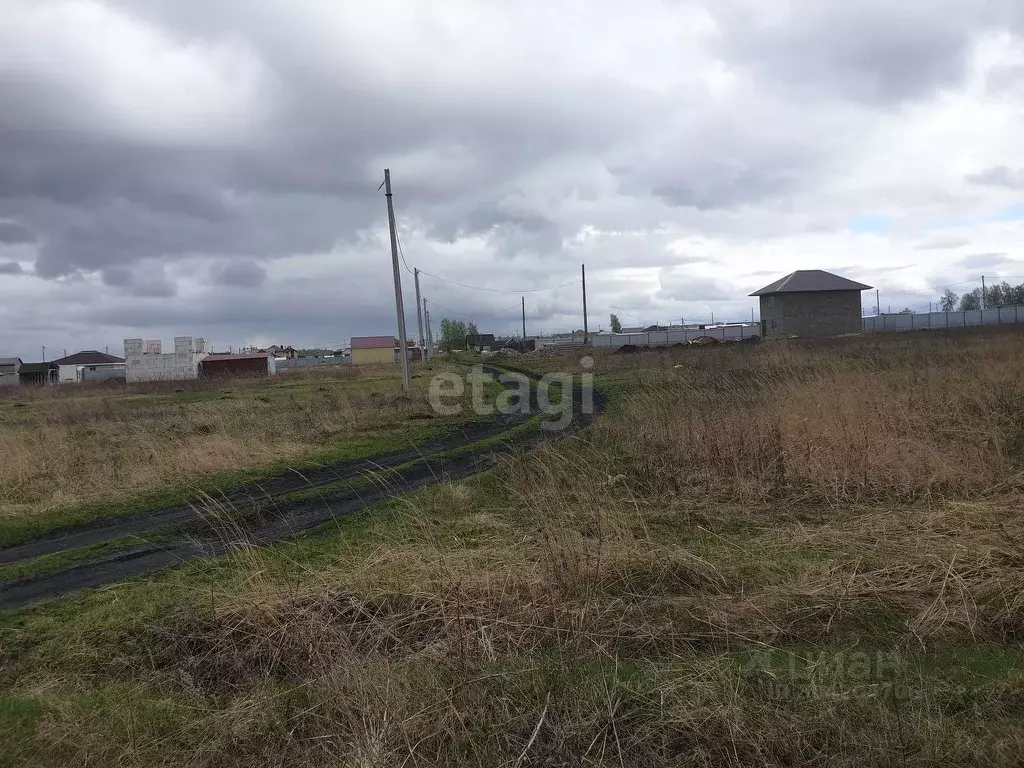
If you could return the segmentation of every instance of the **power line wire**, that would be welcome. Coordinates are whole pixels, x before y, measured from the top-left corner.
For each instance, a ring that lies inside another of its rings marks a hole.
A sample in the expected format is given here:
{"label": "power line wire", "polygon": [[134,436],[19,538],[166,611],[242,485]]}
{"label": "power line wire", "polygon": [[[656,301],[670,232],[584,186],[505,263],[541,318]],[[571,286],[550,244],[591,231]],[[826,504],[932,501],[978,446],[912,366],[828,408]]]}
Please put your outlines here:
{"label": "power line wire", "polygon": [[467,317],[486,316],[500,319],[504,319],[510,315],[512,311],[521,309],[519,303],[504,310],[500,310],[499,313],[494,313],[482,311],[473,313],[466,313],[451,309],[439,304],[431,299],[427,301],[431,307],[435,307],[444,311]]}
{"label": "power line wire", "polygon": [[411,274],[415,275],[414,271],[409,266],[406,261],[403,250],[400,235],[397,224],[396,225],[395,229],[396,239],[397,243],[401,260],[407,271]]}
{"label": "power line wire", "polygon": [[547,291],[581,284],[583,280],[576,280],[558,285],[536,288],[509,288],[501,289],[470,285],[438,276],[420,269],[420,274],[447,283],[471,290],[478,290],[503,293],[529,293]]}

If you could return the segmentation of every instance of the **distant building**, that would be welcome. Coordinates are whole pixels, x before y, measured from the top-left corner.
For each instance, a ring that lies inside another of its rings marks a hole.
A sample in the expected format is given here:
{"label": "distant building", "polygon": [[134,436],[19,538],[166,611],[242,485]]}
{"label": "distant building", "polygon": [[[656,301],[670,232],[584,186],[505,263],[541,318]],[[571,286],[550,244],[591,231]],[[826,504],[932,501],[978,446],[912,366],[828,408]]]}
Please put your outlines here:
{"label": "distant building", "polygon": [[351,337],[351,346],[352,364],[359,365],[381,363],[394,363],[398,343],[394,336],[368,336],[366,337]]}
{"label": "distant building", "polygon": [[200,369],[203,376],[218,376],[223,377],[272,375],[276,373],[275,358],[268,352],[255,352],[235,354],[211,354],[202,359],[200,363]]}
{"label": "distant building", "polygon": [[128,382],[185,380],[198,378],[200,362],[208,355],[206,340],[202,338],[184,337],[174,337],[174,353],[163,353],[161,340],[124,339],[126,381]]}
{"label": "distant building", "polygon": [[58,383],[58,366],[51,362],[43,362],[39,363],[24,363],[20,365],[18,373],[19,380],[21,385],[32,386],[42,386],[54,384]]}
{"label": "distant building", "polygon": [[783,336],[822,337],[862,332],[861,292],[872,287],[822,270],[798,270],[751,294],[760,298],[761,336],[766,338]]}
{"label": "distant building", "polygon": [[21,358],[0,358],[0,387],[18,385],[20,381],[18,374],[19,369],[22,363]]}
{"label": "distant building", "polygon": [[486,348],[492,349],[496,347],[495,334],[474,334],[466,336],[466,350],[482,351]]}
{"label": "distant building", "polygon": [[83,380],[81,374],[84,365],[92,368],[111,366],[120,366],[123,376],[124,359],[119,357],[94,350],[86,350],[52,361],[60,369],[58,374],[60,383],[75,382]]}
{"label": "distant building", "polygon": [[272,345],[265,350],[269,354],[276,358],[292,359],[296,359],[300,357],[299,353],[295,348],[290,346],[286,347],[281,347],[277,345]]}

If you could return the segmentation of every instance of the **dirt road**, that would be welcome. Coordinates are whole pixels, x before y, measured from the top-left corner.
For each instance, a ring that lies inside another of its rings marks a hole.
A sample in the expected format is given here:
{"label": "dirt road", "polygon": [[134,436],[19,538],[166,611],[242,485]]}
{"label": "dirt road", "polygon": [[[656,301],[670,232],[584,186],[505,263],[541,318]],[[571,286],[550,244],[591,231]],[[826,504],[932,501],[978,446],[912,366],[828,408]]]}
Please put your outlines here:
{"label": "dirt road", "polygon": [[[586,425],[602,407],[604,399],[594,392],[594,414],[583,413],[579,405],[584,401],[578,386],[573,391],[573,419],[566,431],[552,432],[532,431],[500,444],[472,450],[472,445],[493,440],[538,412],[536,387],[531,386],[531,414],[500,416],[452,434],[390,454],[333,464],[302,473],[291,472],[228,490],[217,503],[233,511],[231,524],[220,524],[208,512],[209,500],[197,499],[190,504],[50,531],[36,538],[0,550],[0,565],[108,542],[128,536],[138,536],[140,544],[79,562],[57,571],[27,576],[0,584],[0,609],[13,609],[82,588],[89,588],[140,575],[174,564],[224,554],[242,547],[260,546],[289,537],[384,500],[432,484],[464,478],[492,467],[499,456]],[[331,485],[316,497],[288,498],[288,494]],[[368,478],[370,482],[344,488],[344,481]],[[495,379],[501,372],[496,368],[484,368]]]}

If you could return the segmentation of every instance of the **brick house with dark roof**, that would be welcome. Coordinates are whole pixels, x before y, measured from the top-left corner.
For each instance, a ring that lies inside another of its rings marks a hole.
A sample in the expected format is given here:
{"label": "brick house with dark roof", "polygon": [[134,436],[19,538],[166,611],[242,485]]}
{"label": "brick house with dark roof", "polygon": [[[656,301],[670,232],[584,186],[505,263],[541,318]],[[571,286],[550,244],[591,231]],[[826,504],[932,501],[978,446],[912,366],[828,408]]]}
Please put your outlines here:
{"label": "brick house with dark roof", "polygon": [[761,337],[799,336],[804,337],[822,337],[862,332],[861,292],[872,287],[822,270],[797,270],[749,295],[760,297]]}

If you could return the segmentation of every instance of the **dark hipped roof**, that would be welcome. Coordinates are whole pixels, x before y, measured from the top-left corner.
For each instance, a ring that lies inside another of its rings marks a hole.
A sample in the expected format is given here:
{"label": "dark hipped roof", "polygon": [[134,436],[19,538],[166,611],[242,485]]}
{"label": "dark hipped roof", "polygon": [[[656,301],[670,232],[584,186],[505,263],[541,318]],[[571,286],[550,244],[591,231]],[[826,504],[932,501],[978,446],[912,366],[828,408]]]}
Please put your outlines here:
{"label": "dark hipped roof", "polygon": [[94,350],[86,350],[52,361],[58,365],[92,365],[103,364],[124,363],[125,359]]}
{"label": "dark hipped roof", "polygon": [[41,362],[37,363],[25,363],[20,366],[19,375],[33,374],[38,373],[45,373],[56,368],[56,364],[51,362]]}
{"label": "dark hipped roof", "polygon": [[0,366],[21,365],[21,359],[19,358],[13,357],[11,358],[0,358]]}
{"label": "dark hipped roof", "polygon": [[870,289],[870,286],[821,270],[798,270],[750,294],[750,296],[759,296],[783,293],[808,292],[846,291],[858,291]]}

